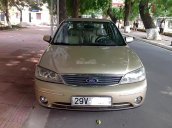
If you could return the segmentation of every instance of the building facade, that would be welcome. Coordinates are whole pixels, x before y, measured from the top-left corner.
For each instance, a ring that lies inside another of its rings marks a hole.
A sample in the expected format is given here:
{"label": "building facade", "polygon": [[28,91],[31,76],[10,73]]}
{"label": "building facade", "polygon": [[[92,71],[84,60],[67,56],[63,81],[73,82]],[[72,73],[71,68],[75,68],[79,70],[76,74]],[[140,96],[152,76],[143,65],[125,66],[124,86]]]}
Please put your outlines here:
{"label": "building facade", "polygon": [[[47,9],[47,4],[44,4],[41,8],[43,9],[41,10],[32,10],[28,7],[24,7],[22,11],[22,24],[25,25],[49,25],[50,23],[50,15],[48,7]],[[11,7],[9,11],[10,17],[10,21],[12,25],[15,25],[20,24],[20,11],[18,11],[16,7]],[[6,18],[5,19],[5,15],[1,10],[0,13],[0,24],[7,25]]]}

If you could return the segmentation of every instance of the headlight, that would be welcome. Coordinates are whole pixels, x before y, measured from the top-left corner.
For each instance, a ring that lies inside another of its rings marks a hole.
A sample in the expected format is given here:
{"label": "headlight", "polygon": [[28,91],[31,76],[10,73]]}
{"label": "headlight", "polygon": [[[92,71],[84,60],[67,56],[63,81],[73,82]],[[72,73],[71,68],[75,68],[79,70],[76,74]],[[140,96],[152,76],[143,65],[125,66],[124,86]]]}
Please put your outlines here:
{"label": "headlight", "polygon": [[145,71],[144,67],[142,67],[138,69],[128,73],[123,76],[120,82],[120,84],[131,83],[138,82],[144,80],[146,77]]}
{"label": "headlight", "polygon": [[63,83],[59,75],[56,73],[52,71],[42,67],[38,66],[37,65],[35,73],[35,77],[41,80],[52,82],[57,83]]}

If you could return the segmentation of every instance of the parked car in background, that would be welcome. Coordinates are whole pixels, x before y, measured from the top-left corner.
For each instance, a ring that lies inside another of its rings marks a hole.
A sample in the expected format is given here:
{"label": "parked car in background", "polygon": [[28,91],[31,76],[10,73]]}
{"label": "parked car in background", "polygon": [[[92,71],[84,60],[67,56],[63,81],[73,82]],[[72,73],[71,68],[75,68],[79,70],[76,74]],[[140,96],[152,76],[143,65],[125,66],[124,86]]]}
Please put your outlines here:
{"label": "parked car in background", "polygon": [[45,41],[49,42],[49,46],[45,51],[36,67],[35,76],[35,89],[38,102],[43,106],[53,108],[80,110],[115,110],[132,108],[137,107],[143,104],[145,98],[147,87],[147,83],[145,69],[140,59],[129,47],[126,42],[130,42],[134,39],[128,36],[124,39],[114,23],[108,20],[98,19],[71,18],[66,20],[61,23],[57,31],[53,37],[47,35],[43,37]]}

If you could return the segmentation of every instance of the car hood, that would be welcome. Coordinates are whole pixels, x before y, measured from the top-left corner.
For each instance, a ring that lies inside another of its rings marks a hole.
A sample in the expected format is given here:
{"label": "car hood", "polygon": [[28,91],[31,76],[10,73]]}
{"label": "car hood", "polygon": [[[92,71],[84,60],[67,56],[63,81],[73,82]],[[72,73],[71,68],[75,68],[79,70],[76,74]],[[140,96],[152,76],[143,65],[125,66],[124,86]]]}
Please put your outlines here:
{"label": "car hood", "polygon": [[127,46],[112,46],[108,47],[102,46],[68,46],[50,45],[44,53],[40,61],[39,65],[43,67],[62,74],[69,73],[93,74],[124,74],[128,72],[136,69],[142,66],[142,64],[140,60],[136,54]]}

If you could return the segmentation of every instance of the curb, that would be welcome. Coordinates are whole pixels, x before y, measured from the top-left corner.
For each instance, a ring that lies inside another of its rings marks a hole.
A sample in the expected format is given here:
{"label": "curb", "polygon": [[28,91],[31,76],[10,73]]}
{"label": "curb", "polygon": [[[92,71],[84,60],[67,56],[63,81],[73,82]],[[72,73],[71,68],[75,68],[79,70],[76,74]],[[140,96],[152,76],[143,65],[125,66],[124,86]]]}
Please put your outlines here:
{"label": "curb", "polygon": [[167,50],[168,50],[172,51],[172,46],[162,45],[164,44],[158,43],[156,42],[151,40],[143,39],[142,38],[130,35],[131,34],[122,33],[122,35],[129,36],[135,37],[134,38],[145,42],[153,45],[156,46],[163,48]]}

